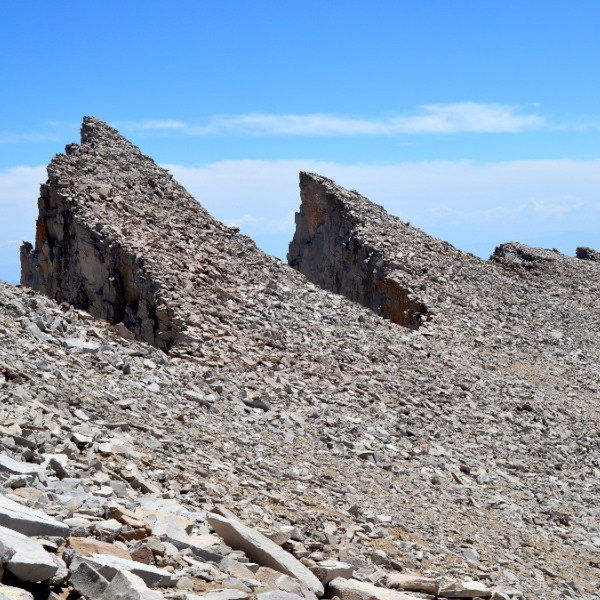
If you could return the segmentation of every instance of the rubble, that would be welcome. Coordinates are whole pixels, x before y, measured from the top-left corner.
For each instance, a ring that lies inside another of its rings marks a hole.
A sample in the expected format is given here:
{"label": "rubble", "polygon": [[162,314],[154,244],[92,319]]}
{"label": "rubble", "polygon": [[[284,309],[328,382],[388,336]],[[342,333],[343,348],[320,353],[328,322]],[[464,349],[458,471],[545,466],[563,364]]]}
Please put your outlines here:
{"label": "rubble", "polygon": [[[353,191],[339,195],[357,203],[361,238],[383,260],[380,269],[428,310],[416,329],[406,328],[340,295],[320,289],[296,271],[259,251],[250,240],[212,219],[169,175],[99,120],[86,119],[83,143],[53,161],[42,195],[36,250],[24,249],[24,282],[48,293],[0,283],[0,359],[17,377],[0,385],[0,497],[60,525],[56,532],[9,533],[44,557],[38,573],[52,595],[93,600],[109,593],[173,599],[242,600],[265,595],[312,599],[319,587],[307,588],[306,571],[330,597],[338,593],[372,597],[427,597],[439,592],[516,599],[597,596],[600,582],[598,387],[598,263],[508,244],[489,261],[479,260],[390,217]],[[254,531],[305,572],[283,574],[218,529],[225,522],[234,530]],[[2,557],[3,583],[25,591],[30,575],[10,566],[10,550]],[[133,281],[144,298],[119,301],[120,282]],[[172,585],[153,589],[135,584],[133,573],[153,573],[149,585]]]}

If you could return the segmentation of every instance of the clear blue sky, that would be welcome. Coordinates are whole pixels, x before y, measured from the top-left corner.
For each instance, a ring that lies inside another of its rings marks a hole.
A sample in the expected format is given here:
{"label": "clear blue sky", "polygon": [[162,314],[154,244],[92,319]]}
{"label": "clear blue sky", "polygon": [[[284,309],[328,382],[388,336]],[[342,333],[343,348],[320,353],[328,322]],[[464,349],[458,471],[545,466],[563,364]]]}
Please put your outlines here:
{"label": "clear blue sky", "polygon": [[169,168],[216,217],[238,224],[266,250],[283,258],[293,233],[293,211],[298,207],[297,170],[314,170],[360,192],[428,232],[485,257],[497,243],[512,240],[558,248],[572,255],[577,244],[600,246],[600,35],[600,4],[596,1],[427,0],[349,1],[158,2],[154,0],[89,3],[69,1],[6,3],[0,23],[2,89],[0,117],[0,279],[18,280],[18,242],[32,238],[38,185],[45,179],[43,168],[66,143],[78,140],[81,117],[92,114],[114,125],[145,152]]}

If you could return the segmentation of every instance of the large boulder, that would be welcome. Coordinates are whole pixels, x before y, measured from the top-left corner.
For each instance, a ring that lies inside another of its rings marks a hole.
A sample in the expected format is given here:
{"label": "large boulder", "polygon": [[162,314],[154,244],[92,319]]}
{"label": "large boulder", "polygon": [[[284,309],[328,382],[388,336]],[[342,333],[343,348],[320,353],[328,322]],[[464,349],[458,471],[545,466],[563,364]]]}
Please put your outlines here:
{"label": "large boulder", "polygon": [[240,521],[229,519],[212,513],[207,516],[208,524],[233,548],[243,550],[249,558],[260,564],[294,577],[319,597],[325,593],[323,586],[317,577],[306,567],[281,547],[261,533],[244,525]]}

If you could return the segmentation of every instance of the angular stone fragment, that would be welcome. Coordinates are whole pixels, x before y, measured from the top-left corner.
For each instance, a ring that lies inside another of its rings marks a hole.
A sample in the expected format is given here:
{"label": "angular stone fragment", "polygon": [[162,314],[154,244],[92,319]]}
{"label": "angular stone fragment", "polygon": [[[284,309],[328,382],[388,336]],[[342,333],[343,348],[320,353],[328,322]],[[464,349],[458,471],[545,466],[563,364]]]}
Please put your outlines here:
{"label": "angular stone fragment", "polygon": [[80,594],[92,600],[100,596],[109,585],[109,581],[105,578],[88,564],[82,561],[72,573],[68,583]]}
{"label": "angular stone fragment", "polygon": [[40,471],[40,466],[19,462],[8,456],[0,454],[0,471],[13,474],[26,475],[37,475]]}
{"label": "angular stone fragment", "polygon": [[246,600],[252,596],[252,594],[239,590],[233,589],[213,589],[201,595],[188,593],[184,595],[185,600]]}
{"label": "angular stone fragment", "polygon": [[291,539],[298,535],[298,531],[296,527],[292,526],[283,526],[275,531],[265,534],[267,537],[276,543],[281,546],[287,542]]}
{"label": "angular stone fragment", "polygon": [[441,584],[441,580],[407,573],[397,573],[396,572],[387,574],[386,579],[386,586],[393,589],[398,588],[405,590],[424,592],[433,595],[437,595]]}
{"label": "angular stone fragment", "polygon": [[298,600],[303,599],[303,596],[285,591],[279,590],[274,590],[272,591],[261,592],[256,595],[257,600]]}
{"label": "angular stone fragment", "polygon": [[101,347],[99,345],[76,338],[68,338],[64,340],[64,345],[69,349],[73,349],[83,353],[97,353]]}
{"label": "angular stone fragment", "polygon": [[142,520],[150,526],[152,535],[159,537],[165,534],[168,538],[172,538],[184,541],[189,537],[195,522],[183,517],[147,508],[138,508],[135,513],[137,518]]}
{"label": "angular stone fragment", "polygon": [[235,520],[230,520],[215,514],[209,514],[206,519],[213,529],[233,548],[243,550],[248,557],[262,565],[267,566],[281,572],[295,577],[304,585],[318,596],[322,596],[324,592],[323,586],[316,576],[290,554],[258,531],[254,530]]}
{"label": "angular stone fragment", "polygon": [[354,570],[353,566],[349,564],[332,560],[324,560],[309,569],[314,573],[324,586],[337,577],[347,579],[351,578]]}
{"label": "angular stone fragment", "polygon": [[98,600],[163,600],[164,596],[160,592],[148,589],[142,578],[131,572],[125,571],[118,571],[114,576],[110,583]]}
{"label": "angular stone fragment", "polygon": [[23,589],[6,585],[0,583],[0,600],[34,600],[33,595],[29,592]]}
{"label": "angular stone fragment", "polygon": [[337,595],[342,600],[414,600],[414,596],[393,590],[375,586],[374,584],[360,581],[337,578],[329,583],[329,591],[330,595]]}
{"label": "angular stone fragment", "polygon": [[16,502],[5,496],[0,495],[0,525],[21,533],[28,536],[57,536],[65,538],[69,536],[69,527],[63,523],[58,521],[39,510],[33,509]]}
{"label": "angular stone fragment", "polygon": [[82,556],[88,556],[94,554],[101,554],[113,556],[128,560],[132,560],[129,552],[117,545],[100,541],[94,538],[72,537],[69,540],[69,546],[73,548],[76,552]]}
{"label": "angular stone fragment", "polygon": [[76,564],[82,561],[88,564],[109,580],[110,580],[120,571],[128,571],[140,577],[149,587],[172,587],[176,585],[177,581],[177,577],[162,569],[149,565],[108,555],[93,554],[88,557],[79,557],[75,559]]}
{"label": "angular stone fragment", "polygon": [[441,588],[438,594],[440,597],[453,598],[466,598],[489,597],[492,595],[492,591],[484,584],[478,581],[466,581],[462,582],[454,582]]}
{"label": "angular stone fragment", "polygon": [[59,566],[53,555],[46,551],[39,542],[13,530],[0,526],[0,556],[11,556],[5,563],[5,568],[22,581],[33,582],[38,582],[52,579],[57,573]]}

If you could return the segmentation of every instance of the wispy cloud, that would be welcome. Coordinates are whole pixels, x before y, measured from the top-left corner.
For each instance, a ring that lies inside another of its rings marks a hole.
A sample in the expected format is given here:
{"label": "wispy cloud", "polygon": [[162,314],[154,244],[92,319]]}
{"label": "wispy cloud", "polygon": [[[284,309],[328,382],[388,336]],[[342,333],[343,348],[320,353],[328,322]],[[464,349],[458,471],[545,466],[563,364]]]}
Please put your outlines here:
{"label": "wispy cloud", "polygon": [[185,123],[185,122],[173,119],[146,120],[138,122],[134,121],[122,121],[111,123],[113,127],[127,131],[137,131],[160,130],[188,130],[190,126]]}
{"label": "wispy cloud", "polygon": [[294,225],[294,211],[290,211],[281,218],[275,219],[264,216],[260,216],[244,215],[238,218],[226,219],[225,224],[229,226],[236,226],[246,230],[251,230],[254,232],[260,232],[269,234],[290,232]]}
{"label": "wispy cloud", "polygon": [[433,104],[420,106],[415,113],[379,119],[353,117],[322,113],[304,114],[274,114],[256,113],[237,115],[216,115],[192,124],[173,119],[136,122],[122,122],[114,125],[126,131],[168,131],[200,136],[224,134],[266,136],[389,136],[408,134],[495,133],[515,133],[526,130],[540,129],[547,125],[546,120],[531,107],[490,103],[463,102],[450,104]]}
{"label": "wispy cloud", "polygon": [[[551,246],[561,246],[555,239],[565,232],[579,232],[576,244],[600,246],[597,233],[600,228],[600,160],[579,161],[563,160],[515,161],[480,164],[467,161],[440,161],[378,165],[355,164],[351,165],[310,160],[262,161],[258,160],[226,161],[195,167],[168,165],[169,169],[211,213],[228,224],[236,224],[262,247],[283,258],[295,227],[290,213],[298,209],[298,170],[308,170],[330,177],[345,188],[356,189],[400,218],[460,247],[475,251],[473,242],[478,242],[481,248],[476,251],[489,254],[497,244],[512,240],[535,245],[545,236]],[[573,253],[575,246],[562,249]]]}
{"label": "wispy cloud", "polygon": [[20,132],[0,131],[0,144],[13,144],[33,142],[33,143],[40,142],[45,142],[49,141],[54,142],[59,142],[61,138],[57,133],[33,132]]}

